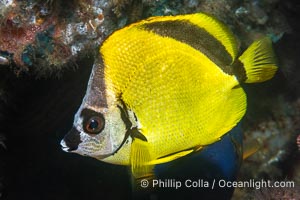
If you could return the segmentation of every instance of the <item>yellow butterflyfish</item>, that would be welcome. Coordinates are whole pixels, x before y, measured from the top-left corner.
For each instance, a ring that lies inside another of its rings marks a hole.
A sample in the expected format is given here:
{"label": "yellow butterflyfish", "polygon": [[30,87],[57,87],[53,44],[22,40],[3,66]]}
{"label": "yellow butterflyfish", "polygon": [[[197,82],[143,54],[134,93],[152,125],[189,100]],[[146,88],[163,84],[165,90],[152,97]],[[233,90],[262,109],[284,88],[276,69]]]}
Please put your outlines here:
{"label": "yellow butterflyfish", "polygon": [[239,83],[251,83],[262,82],[272,78],[277,69],[271,40],[266,37],[254,42],[244,53],[239,56],[236,41],[231,31],[222,23],[213,17],[203,13],[185,15],[154,17],[135,23],[116,31],[106,39],[100,48],[100,54],[93,68],[86,94],[80,107],[75,116],[73,127],[61,143],[64,150],[90,156],[113,164],[130,165],[134,176],[138,178],[148,176],[154,165],[167,162],[185,156],[217,141],[237,124],[245,114],[247,102],[245,92]]}

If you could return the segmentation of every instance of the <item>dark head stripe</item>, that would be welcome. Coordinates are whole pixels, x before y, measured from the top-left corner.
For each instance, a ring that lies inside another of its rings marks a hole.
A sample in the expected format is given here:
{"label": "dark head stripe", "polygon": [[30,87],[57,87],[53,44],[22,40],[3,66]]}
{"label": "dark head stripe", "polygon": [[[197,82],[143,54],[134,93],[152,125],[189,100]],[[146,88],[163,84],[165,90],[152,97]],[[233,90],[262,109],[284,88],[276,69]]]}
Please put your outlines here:
{"label": "dark head stripe", "polygon": [[83,119],[83,124],[86,120],[87,122],[91,117],[95,116],[99,116],[103,118],[104,120],[103,114],[87,108],[85,108],[81,111],[80,115]]}
{"label": "dark head stripe", "polygon": [[94,64],[90,78],[88,87],[87,92],[88,94],[86,100],[87,104],[90,105],[98,107],[107,107],[106,91],[106,87],[104,73],[104,65],[103,61],[101,57],[97,58],[99,59],[96,59]]}
{"label": "dark head stripe", "polygon": [[224,71],[225,73],[232,74],[232,70],[229,66],[232,62],[232,58],[230,54],[226,50],[222,43],[220,42],[214,37],[204,29],[197,26],[193,24],[187,20],[177,20],[175,21],[163,21],[157,22],[147,23],[142,26],[142,29],[153,32],[159,35],[166,37],[170,37],[176,40],[187,44],[196,49],[200,51],[204,54]]}

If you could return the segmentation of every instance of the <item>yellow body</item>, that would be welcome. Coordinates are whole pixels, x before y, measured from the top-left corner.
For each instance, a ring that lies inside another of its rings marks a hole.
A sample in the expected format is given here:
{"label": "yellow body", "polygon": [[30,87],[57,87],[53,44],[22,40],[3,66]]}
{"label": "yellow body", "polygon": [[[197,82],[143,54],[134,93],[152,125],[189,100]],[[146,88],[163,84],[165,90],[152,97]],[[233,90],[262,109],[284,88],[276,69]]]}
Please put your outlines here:
{"label": "yellow body", "polygon": [[[228,131],[241,119],[246,109],[246,98],[243,89],[240,87],[232,89],[239,84],[235,76],[224,74],[221,69],[200,52],[195,50],[187,45],[168,38],[161,39],[161,37],[148,32],[136,31],[134,29],[120,39],[118,34],[113,35],[117,38],[111,38],[109,45],[104,45],[102,50],[108,53],[104,54],[105,71],[105,75],[107,82],[107,89],[111,90],[124,101],[127,105],[136,115],[141,125],[141,131],[146,137],[152,149],[153,157],[159,157],[199,145],[208,145],[218,140],[222,135]],[[135,45],[135,36],[138,36],[141,42]],[[125,48],[119,48],[121,43]]]}
{"label": "yellow body", "polygon": [[[231,65],[237,58],[237,46],[231,32],[221,23],[206,14],[193,14],[173,17],[155,17],[129,26],[117,31],[106,40],[100,49],[101,54],[104,64],[104,73],[106,89],[108,94],[114,94],[116,98],[114,103],[124,102],[127,108],[136,114],[139,124],[139,131],[146,137],[147,141],[134,140],[138,145],[131,149],[131,155],[122,155],[120,156],[130,157],[132,165],[156,164],[168,161],[189,153],[193,150],[217,141],[240,121],[246,111],[246,94],[240,86],[236,75],[226,73],[212,60],[202,52],[183,42],[170,37],[165,37],[143,28],[144,25],[159,21],[177,21],[184,20],[195,25],[213,35],[215,39],[221,43],[232,58]],[[252,60],[243,63],[247,71],[247,65],[251,66]],[[269,77],[270,78],[274,75],[276,68],[273,64],[273,69]],[[251,72],[246,75],[251,79]],[[148,155],[132,155],[144,153]],[[146,163],[135,163],[142,161]],[[128,164],[125,160],[123,164]]]}

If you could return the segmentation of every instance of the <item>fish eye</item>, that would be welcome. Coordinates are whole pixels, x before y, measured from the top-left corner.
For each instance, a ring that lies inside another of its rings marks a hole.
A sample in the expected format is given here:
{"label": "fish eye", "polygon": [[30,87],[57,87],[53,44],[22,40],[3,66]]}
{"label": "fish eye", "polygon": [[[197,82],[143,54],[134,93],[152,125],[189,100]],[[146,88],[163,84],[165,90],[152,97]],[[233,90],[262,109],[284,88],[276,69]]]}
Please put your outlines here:
{"label": "fish eye", "polygon": [[85,125],[84,128],[85,126],[85,131],[90,134],[99,134],[103,129],[105,124],[104,119],[102,116],[93,116],[91,117],[87,120]]}

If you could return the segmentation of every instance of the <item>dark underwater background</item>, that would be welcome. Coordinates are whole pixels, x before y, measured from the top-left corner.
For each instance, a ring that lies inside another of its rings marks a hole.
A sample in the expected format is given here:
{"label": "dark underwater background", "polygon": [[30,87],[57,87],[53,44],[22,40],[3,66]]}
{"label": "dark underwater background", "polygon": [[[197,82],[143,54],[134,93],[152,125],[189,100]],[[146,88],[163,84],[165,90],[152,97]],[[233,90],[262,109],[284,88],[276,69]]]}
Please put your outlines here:
{"label": "dark underwater background", "polygon": [[[32,42],[40,45],[27,46],[23,58],[23,65],[18,63],[9,52],[10,65],[0,65],[0,200],[11,200],[27,199],[36,200],[60,200],[133,199],[232,199],[267,199],[274,195],[274,191],[256,191],[249,189],[236,190],[234,194],[232,188],[211,191],[187,190],[178,191],[166,190],[139,192],[132,189],[132,182],[128,168],[104,163],[91,158],[63,152],[60,146],[60,141],[72,126],[74,115],[83,99],[95,55],[95,48],[99,41],[85,46],[84,52],[65,61],[63,57],[58,56],[63,65],[57,64],[47,57],[52,56],[52,49],[47,49],[41,41],[48,41],[47,34],[38,38]],[[198,173],[208,179],[214,177],[243,180],[255,179],[284,180],[293,180],[296,184],[300,184],[300,158],[296,138],[300,133],[300,22],[300,5],[298,0],[289,0],[241,1],[237,0],[225,1],[165,1],[127,1],[113,1],[113,5],[103,8],[103,12],[109,23],[105,24],[107,35],[117,28],[134,21],[153,15],[164,15],[205,11],[215,15],[230,26],[240,39],[243,50],[257,34],[273,33],[272,37],[281,37],[274,45],[280,68],[274,79],[266,83],[243,86],[248,96],[248,111],[237,134],[244,134],[245,140],[255,137],[260,133],[275,132],[279,135],[262,136],[263,150],[244,161],[239,170],[239,155],[233,158],[232,174],[227,177],[218,169],[200,164],[193,158],[187,158],[190,164],[172,163],[171,170],[165,170],[163,165],[157,169],[161,179],[174,177],[178,180],[187,178],[198,179]],[[72,1],[66,6],[60,1],[54,6],[65,8],[57,15],[62,18],[66,16],[70,22],[72,18],[68,13],[69,4],[88,4],[99,5],[93,1],[85,1]],[[0,56],[7,56],[6,46],[2,45],[5,37],[1,35]],[[294,195],[295,199],[300,199],[299,192],[285,190],[282,195]],[[238,8],[248,9],[251,13],[239,18]],[[27,1],[33,3],[40,9],[45,7],[45,1]],[[206,177],[196,170],[200,168],[210,171],[211,177]],[[11,10],[0,13],[2,23]],[[216,156],[217,161],[227,158],[225,154],[220,157]],[[258,21],[267,15],[268,21]],[[49,52],[39,53],[42,48]],[[15,1],[16,5],[22,4],[22,1]],[[242,28],[250,27],[247,33]],[[218,162],[222,168],[226,165]],[[1,24],[0,29],[6,29]],[[228,156],[233,150],[228,150]],[[174,165],[182,167],[177,169]]]}

